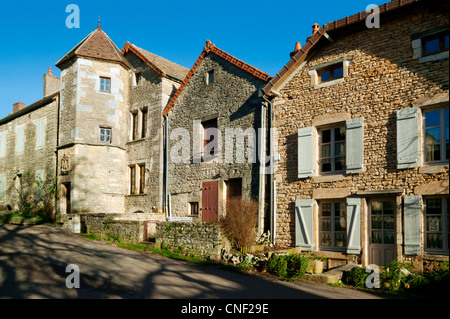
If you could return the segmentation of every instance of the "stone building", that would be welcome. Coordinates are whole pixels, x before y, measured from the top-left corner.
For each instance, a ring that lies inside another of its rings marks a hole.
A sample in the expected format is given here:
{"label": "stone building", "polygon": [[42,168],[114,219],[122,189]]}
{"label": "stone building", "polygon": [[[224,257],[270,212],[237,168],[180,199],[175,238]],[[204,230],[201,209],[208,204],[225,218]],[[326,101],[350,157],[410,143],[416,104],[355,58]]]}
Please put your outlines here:
{"label": "stone building", "polygon": [[0,204],[11,207],[14,200],[7,190],[18,185],[15,178],[30,171],[31,186],[36,176],[50,175],[57,177],[59,196],[55,206],[56,217],[63,222],[81,214],[105,214],[118,215],[133,220],[164,220],[162,189],[163,158],[163,129],[161,112],[187,73],[187,69],[127,42],[121,52],[101,28],[100,25],[55,64],[61,69],[61,79],[54,77],[50,72],[44,76],[44,99],[26,107],[21,103],[14,104],[14,112],[0,121]]}
{"label": "stone building", "polygon": [[263,141],[259,145],[257,141],[261,139],[267,126],[267,111],[258,92],[267,82],[270,77],[265,73],[234,57],[207,41],[205,47],[178,90],[165,108],[163,115],[167,122],[167,202],[170,218],[175,219],[183,218],[207,222],[216,220],[225,213],[226,200],[236,196],[259,199],[260,230],[264,232],[264,206],[266,189],[265,185],[266,181],[264,174],[260,174],[259,152],[263,151]]}
{"label": "stone building", "polygon": [[275,243],[285,246],[297,246],[328,258],[331,265],[353,263],[385,265],[394,259],[413,261],[420,268],[427,260],[448,259],[449,142],[448,138],[449,104],[449,25],[448,2],[428,1],[392,1],[367,12],[362,12],[321,26],[314,24],[312,34],[302,48],[299,42],[288,63],[262,90],[273,106],[274,126],[278,129],[279,161],[275,177],[277,194],[276,201],[276,226]]}

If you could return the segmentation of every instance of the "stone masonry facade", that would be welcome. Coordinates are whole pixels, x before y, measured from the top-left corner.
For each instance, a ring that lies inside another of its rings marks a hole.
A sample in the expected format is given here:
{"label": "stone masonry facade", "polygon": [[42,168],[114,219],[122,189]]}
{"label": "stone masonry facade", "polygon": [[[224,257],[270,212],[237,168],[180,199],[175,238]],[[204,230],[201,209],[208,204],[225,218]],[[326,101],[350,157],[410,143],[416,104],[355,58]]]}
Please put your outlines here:
{"label": "stone masonry facade", "polygon": [[[427,247],[426,240],[429,232],[426,214],[427,199],[442,199],[442,209],[447,206],[449,192],[448,137],[448,116],[449,64],[448,53],[434,56],[427,61],[422,61],[414,55],[414,39],[443,28],[448,36],[448,5],[433,6],[422,3],[403,8],[395,13],[381,15],[381,28],[367,29],[363,23],[327,33],[332,41],[323,38],[306,56],[303,61],[279,87],[272,89],[275,124],[278,130],[280,159],[276,176],[277,190],[276,243],[287,246],[302,246],[339,262],[357,262],[366,265],[378,262],[385,264],[394,258],[419,261],[424,258],[448,257],[448,248],[446,242],[436,251]],[[362,161],[355,171],[350,168],[322,173],[321,159],[325,134],[336,127],[345,128],[347,135],[346,143],[354,143],[346,149],[347,165],[359,150]],[[425,112],[437,109],[446,112],[447,155],[439,161],[427,162],[426,156],[424,123]],[[380,262],[375,245],[375,205],[388,201],[393,202],[394,210],[390,256]],[[410,140],[417,146],[415,163],[409,167],[400,167],[402,145],[398,144],[405,133],[400,128],[399,110],[418,110],[412,126],[406,131],[416,129],[418,138]],[[330,214],[328,203],[347,203],[346,218],[338,217],[338,207],[331,210],[332,215],[345,228],[344,245],[327,247],[323,236],[330,230],[326,214]],[[320,69],[328,67],[334,63],[341,63],[343,70],[342,78],[320,84],[316,79]],[[419,213],[413,230],[409,229],[409,199],[417,199]],[[440,231],[448,241],[448,213],[443,209],[440,218]],[[349,198],[356,200],[358,226],[352,224]],[[356,144],[351,138],[351,122],[361,122]],[[416,236],[413,252],[407,252],[412,231]],[[308,161],[312,162],[310,172],[300,171]],[[350,236],[359,240],[351,250]],[[309,134],[312,148],[307,146]],[[351,226],[358,234],[352,234]],[[309,235],[307,240],[300,237]]]}

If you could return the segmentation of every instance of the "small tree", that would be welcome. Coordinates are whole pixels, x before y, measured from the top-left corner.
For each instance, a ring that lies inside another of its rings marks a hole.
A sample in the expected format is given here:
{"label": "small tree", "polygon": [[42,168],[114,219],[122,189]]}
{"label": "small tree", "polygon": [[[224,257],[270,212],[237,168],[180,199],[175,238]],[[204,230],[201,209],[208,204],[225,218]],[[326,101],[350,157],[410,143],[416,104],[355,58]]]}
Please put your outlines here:
{"label": "small tree", "polygon": [[235,248],[239,248],[253,245],[255,242],[257,232],[258,210],[258,202],[245,198],[235,197],[227,201],[226,210],[226,215],[219,220],[221,228],[225,235]]}
{"label": "small tree", "polygon": [[38,213],[42,218],[44,220],[51,220],[54,216],[53,212],[54,202],[59,196],[57,189],[57,178],[49,174],[44,181],[37,175],[35,181],[36,185],[36,189],[35,204],[38,209]]}

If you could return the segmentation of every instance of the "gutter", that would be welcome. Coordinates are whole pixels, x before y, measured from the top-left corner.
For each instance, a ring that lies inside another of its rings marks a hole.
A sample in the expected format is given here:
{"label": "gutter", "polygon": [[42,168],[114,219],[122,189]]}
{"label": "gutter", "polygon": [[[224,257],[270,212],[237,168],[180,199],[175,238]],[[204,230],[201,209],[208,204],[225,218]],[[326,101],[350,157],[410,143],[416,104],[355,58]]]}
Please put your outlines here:
{"label": "gutter", "polygon": [[164,207],[166,214],[166,218],[170,218],[170,206],[169,202],[168,185],[168,154],[169,156],[168,147],[168,131],[169,133],[168,124],[168,116],[164,114],[165,125],[164,144],[164,198]]}
{"label": "gutter", "polygon": [[[270,201],[269,205],[270,213],[270,239],[272,243],[275,243],[275,234],[276,230],[275,223],[275,189],[274,170],[273,166],[271,171],[269,179]],[[273,107],[272,102],[267,99],[262,91],[259,92],[262,98],[268,105],[268,125],[267,129],[269,134],[269,147],[270,161],[270,165],[274,165],[273,152],[273,138],[274,138],[272,130],[273,122]]]}

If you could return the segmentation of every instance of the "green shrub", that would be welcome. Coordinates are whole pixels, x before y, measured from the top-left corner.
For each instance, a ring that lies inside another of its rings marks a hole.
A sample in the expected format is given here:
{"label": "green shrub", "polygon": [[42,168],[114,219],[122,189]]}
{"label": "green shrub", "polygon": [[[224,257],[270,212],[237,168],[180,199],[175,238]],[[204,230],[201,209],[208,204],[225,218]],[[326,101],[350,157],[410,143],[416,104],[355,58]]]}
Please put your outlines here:
{"label": "green shrub", "polygon": [[366,268],[358,267],[354,267],[343,275],[342,281],[344,284],[353,286],[359,288],[365,288],[366,286],[366,280],[370,273],[366,272]]}
{"label": "green shrub", "polygon": [[407,283],[411,276],[401,270],[405,269],[410,272],[413,270],[412,264],[398,261],[394,260],[387,265],[385,271],[381,273],[381,281],[388,291],[392,292],[396,292],[401,291],[405,288],[405,284]]}
{"label": "green shrub", "polygon": [[306,256],[303,256],[299,254],[279,255],[273,254],[269,259],[266,266],[268,272],[273,274],[279,277],[284,280],[290,280],[304,276],[308,267],[308,264],[311,258]]}

